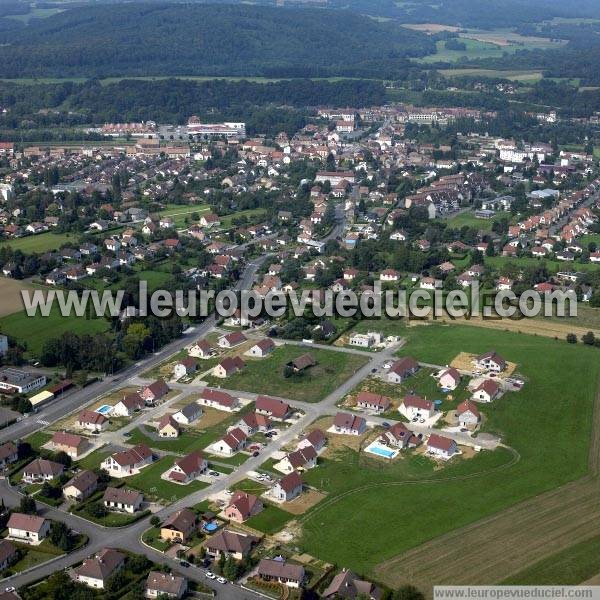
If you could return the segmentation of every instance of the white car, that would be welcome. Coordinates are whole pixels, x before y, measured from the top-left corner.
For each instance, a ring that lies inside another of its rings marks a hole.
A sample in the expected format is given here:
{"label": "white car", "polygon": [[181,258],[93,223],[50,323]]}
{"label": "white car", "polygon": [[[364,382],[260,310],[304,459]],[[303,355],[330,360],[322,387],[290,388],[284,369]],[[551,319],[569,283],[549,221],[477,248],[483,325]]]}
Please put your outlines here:
{"label": "white car", "polygon": [[223,577],[219,577],[218,576],[217,581],[222,584],[226,584],[228,580]]}
{"label": "white car", "polygon": [[206,578],[213,580],[217,578],[215,574],[210,571],[206,571],[205,574]]}
{"label": "white car", "polygon": [[11,586],[5,588],[5,592],[9,593],[11,592],[15,592],[15,587]]}

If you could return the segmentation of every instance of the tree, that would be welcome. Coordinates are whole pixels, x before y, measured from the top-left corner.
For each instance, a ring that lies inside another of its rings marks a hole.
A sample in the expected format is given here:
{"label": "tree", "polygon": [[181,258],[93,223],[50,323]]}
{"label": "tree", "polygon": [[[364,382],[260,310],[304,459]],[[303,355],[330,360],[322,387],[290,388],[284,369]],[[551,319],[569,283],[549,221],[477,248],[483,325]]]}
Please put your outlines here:
{"label": "tree", "polygon": [[577,338],[576,334],[572,333],[568,333],[566,337],[566,341],[571,344],[576,344],[577,342]]}
{"label": "tree", "polygon": [[155,516],[152,516],[150,520],[150,524],[154,527],[157,527],[160,523],[160,519],[158,516],[154,515]]}
{"label": "tree", "polygon": [[29,514],[37,514],[36,504],[34,499],[30,495],[26,495],[21,498],[19,511],[22,513]]}
{"label": "tree", "polygon": [[595,336],[593,332],[589,331],[581,337],[582,341],[585,345],[589,345],[593,346],[595,343]]}
{"label": "tree", "polygon": [[238,565],[236,561],[230,555],[226,561],[222,572],[224,577],[231,581],[235,581],[238,576]]}

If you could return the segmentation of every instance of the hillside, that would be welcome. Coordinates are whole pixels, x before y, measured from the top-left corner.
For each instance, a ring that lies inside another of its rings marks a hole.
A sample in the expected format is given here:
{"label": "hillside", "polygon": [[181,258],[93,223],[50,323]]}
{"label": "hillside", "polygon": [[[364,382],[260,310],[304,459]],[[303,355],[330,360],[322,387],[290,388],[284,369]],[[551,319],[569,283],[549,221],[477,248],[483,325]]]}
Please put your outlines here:
{"label": "hillside", "polygon": [[155,75],[206,75],[291,77],[304,76],[365,76],[396,77],[407,65],[407,57],[422,56],[434,50],[433,42],[424,34],[406,29],[392,23],[381,23],[350,12],[313,9],[277,8],[240,5],[139,4],[94,6],[69,10],[45,19],[33,21],[29,26],[0,36],[5,45],[0,48],[0,77],[25,77]]}

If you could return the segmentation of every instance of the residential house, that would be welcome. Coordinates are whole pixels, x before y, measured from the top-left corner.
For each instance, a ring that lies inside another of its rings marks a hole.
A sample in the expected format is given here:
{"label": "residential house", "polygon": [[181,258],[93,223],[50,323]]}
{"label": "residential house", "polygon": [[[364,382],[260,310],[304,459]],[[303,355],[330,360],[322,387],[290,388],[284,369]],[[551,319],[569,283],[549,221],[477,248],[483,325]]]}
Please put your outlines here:
{"label": "residential house", "polygon": [[8,532],[8,539],[30,544],[40,544],[47,536],[50,529],[50,521],[40,516],[13,512],[10,516],[7,524]]}
{"label": "residential house", "polygon": [[146,597],[151,598],[166,597],[179,599],[183,597],[187,590],[187,581],[184,577],[175,575],[171,573],[167,573],[155,571],[150,571],[146,583]]}
{"label": "residential house", "polygon": [[96,491],[98,483],[98,477],[93,471],[87,470],[83,470],[78,473],[63,486],[63,495],[65,499],[80,502],[88,498]]}
{"label": "residential house", "polygon": [[217,366],[213,368],[212,373],[214,377],[221,378],[226,378],[240,371],[245,367],[245,362],[238,356],[233,357],[225,357]]}
{"label": "residential house", "polygon": [[461,376],[457,369],[451,367],[444,370],[441,374],[438,379],[438,384],[443,388],[449,390],[455,390],[459,385],[461,380]]}
{"label": "residential house", "polygon": [[306,353],[288,362],[287,366],[292,368],[295,373],[301,372],[317,364],[316,360],[310,353]]}
{"label": "residential house", "polygon": [[153,459],[153,455],[151,449],[144,445],[140,444],[132,448],[115,453],[108,457],[102,462],[101,467],[108,471],[112,476],[121,477],[135,474],[144,467],[152,463]]}
{"label": "residential house", "polygon": [[96,556],[86,559],[80,566],[73,569],[73,575],[75,580],[92,588],[99,589],[104,589],[107,581],[111,577],[125,564],[126,555],[112,548],[103,548]]}
{"label": "residential house", "polygon": [[267,432],[271,427],[271,422],[268,416],[254,412],[255,413],[248,413],[244,414],[238,423],[236,423],[235,427],[239,427],[249,437],[258,432]]}
{"label": "residential house", "polygon": [[178,411],[171,416],[178,423],[184,425],[189,425],[193,423],[201,417],[203,413],[202,408],[195,402],[193,402],[183,407]]}
{"label": "residential house", "polygon": [[208,554],[215,558],[219,558],[220,556],[231,557],[238,561],[248,557],[253,547],[259,542],[259,538],[246,533],[240,533],[225,529],[214,535],[206,542],[205,547]]}
{"label": "residential house", "polygon": [[255,405],[256,412],[259,414],[266,415],[275,420],[282,421],[286,420],[290,415],[292,411],[291,407],[284,401],[261,395],[256,398]]}
{"label": "residential house", "polygon": [[215,355],[215,351],[207,340],[197,340],[188,350],[189,356],[196,358],[208,359]]}
{"label": "residential house", "polygon": [[404,357],[394,362],[391,366],[388,372],[387,377],[388,382],[400,384],[412,375],[414,375],[419,369],[419,365],[416,360],[410,357]]}
{"label": "residential house", "polygon": [[88,430],[94,432],[100,432],[109,426],[109,419],[104,415],[98,412],[89,410],[83,410],[78,416],[77,421],[77,425],[79,428]]}
{"label": "residential house", "polygon": [[301,587],[305,578],[305,571],[302,566],[289,563],[282,560],[262,558],[258,566],[257,573],[259,577],[267,581],[274,581],[293,588],[297,588]]}
{"label": "residential house", "polygon": [[246,448],[247,440],[247,436],[241,429],[236,427],[228,432],[222,439],[214,443],[213,447],[216,452],[226,455],[232,455]]}
{"label": "residential house", "polygon": [[208,469],[208,463],[202,454],[198,451],[194,451],[184,457],[176,460],[172,468],[169,473],[169,479],[182,484],[187,484],[206,472]]}
{"label": "residential house", "polygon": [[53,480],[64,472],[64,465],[47,459],[37,458],[27,465],[23,470],[22,481],[26,483],[40,483]]}
{"label": "residential house", "polygon": [[416,435],[405,426],[404,423],[398,422],[393,425],[381,434],[380,441],[384,444],[402,449],[409,448],[413,448],[419,445],[422,440],[422,434]]}
{"label": "residential house", "polygon": [[436,412],[434,401],[427,400],[418,395],[406,395],[399,407],[399,412],[408,419],[412,420],[416,418],[430,419]]}
{"label": "residential house", "polygon": [[247,354],[253,357],[262,358],[268,356],[275,348],[275,344],[272,339],[268,338],[264,338],[260,340],[248,350]]}
{"label": "residential house", "polygon": [[195,514],[190,508],[184,508],[173,513],[165,520],[161,526],[160,532],[160,536],[163,540],[171,542],[178,542],[182,543],[188,540],[197,530],[197,519]]}
{"label": "residential house", "polygon": [[338,412],[335,417],[333,423],[333,428],[336,433],[348,435],[361,435],[366,431],[367,427],[366,420],[362,417],[348,413]]}
{"label": "residential house", "polygon": [[490,351],[475,358],[474,363],[478,369],[484,370],[497,373],[504,371],[507,365],[506,361],[498,354],[494,351]]}
{"label": "residential house", "polygon": [[218,339],[218,345],[222,348],[229,349],[239,345],[243,343],[247,340],[246,336],[240,331],[234,331],[223,336]]}
{"label": "residential house", "polygon": [[297,447],[299,449],[305,448],[309,446],[313,447],[317,453],[325,446],[326,442],[326,437],[322,430],[318,429],[314,429],[298,442]]}
{"label": "residential house", "polygon": [[9,441],[0,446],[0,468],[5,469],[8,465],[17,461],[19,457],[18,452],[18,448],[13,442]]}
{"label": "residential house", "polygon": [[455,441],[449,438],[444,437],[437,434],[431,434],[427,442],[427,452],[437,458],[440,458],[446,460],[451,458],[456,454],[460,452]]}
{"label": "residential house", "polygon": [[238,490],[233,495],[230,499],[229,505],[226,507],[224,512],[227,519],[238,523],[242,523],[251,517],[256,515],[262,511],[264,507],[262,501],[257,496]]}
{"label": "residential house", "polygon": [[370,582],[365,580],[359,579],[357,575],[346,569],[344,569],[334,577],[328,586],[321,595],[324,598],[335,598],[353,600],[357,597],[363,598],[366,600],[380,600],[383,595],[383,590]]}
{"label": "residential house", "polygon": [[10,565],[18,559],[17,548],[9,541],[5,539],[0,540],[0,571],[7,569]]}
{"label": "residential house", "polygon": [[209,388],[204,388],[204,389],[198,401],[202,405],[216,409],[231,412],[239,405],[239,400],[227,393],[222,391]]}
{"label": "residential house", "polygon": [[380,413],[384,412],[390,408],[391,404],[391,398],[378,394],[366,391],[360,391],[356,398],[356,405],[361,408]]}
{"label": "residential house", "polygon": [[294,471],[304,471],[313,468],[317,465],[317,454],[313,446],[308,446],[287,454],[282,460],[278,462],[275,468],[280,471],[287,473]]}
{"label": "residential house", "polygon": [[63,452],[72,458],[76,459],[88,449],[89,445],[89,441],[85,438],[81,436],[62,431],[58,431],[53,434],[49,444],[55,452]]}
{"label": "residential house", "polygon": [[499,384],[490,379],[485,379],[473,390],[472,397],[475,400],[486,403],[492,402],[494,400],[499,396],[501,390]]}
{"label": "residential house", "polygon": [[173,369],[173,375],[175,379],[179,379],[190,376],[196,372],[198,366],[197,361],[191,357],[187,357],[176,363]]}
{"label": "residential house", "polygon": [[103,504],[108,510],[118,512],[124,512],[132,514],[140,510],[143,502],[143,495],[136,490],[121,488],[107,487],[107,488],[103,496]]}
{"label": "residential house", "polygon": [[458,405],[456,410],[456,414],[460,426],[471,429],[476,427],[481,422],[481,415],[475,404],[469,400],[465,400]]}
{"label": "residential house", "polygon": [[145,402],[139,393],[130,393],[123,396],[123,398],[116,404],[115,404],[111,410],[111,415],[118,417],[131,417],[136,412],[142,410],[145,406]]}
{"label": "residential house", "polygon": [[159,437],[164,438],[177,438],[180,433],[180,428],[179,423],[175,420],[171,414],[164,414],[160,419],[158,423],[157,429]]}
{"label": "residential house", "polygon": [[169,389],[166,383],[163,379],[159,379],[145,387],[140,394],[146,405],[154,405],[169,393]]}

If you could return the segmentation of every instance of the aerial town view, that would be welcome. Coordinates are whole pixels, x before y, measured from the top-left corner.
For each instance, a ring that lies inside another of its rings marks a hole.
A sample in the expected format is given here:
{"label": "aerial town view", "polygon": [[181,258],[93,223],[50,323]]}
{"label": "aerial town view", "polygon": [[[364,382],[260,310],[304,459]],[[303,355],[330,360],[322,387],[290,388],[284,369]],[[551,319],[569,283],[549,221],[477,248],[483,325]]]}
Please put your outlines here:
{"label": "aerial town view", "polygon": [[418,600],[600,597],[600,0],[0,0],[0,600],[213,600]]}

